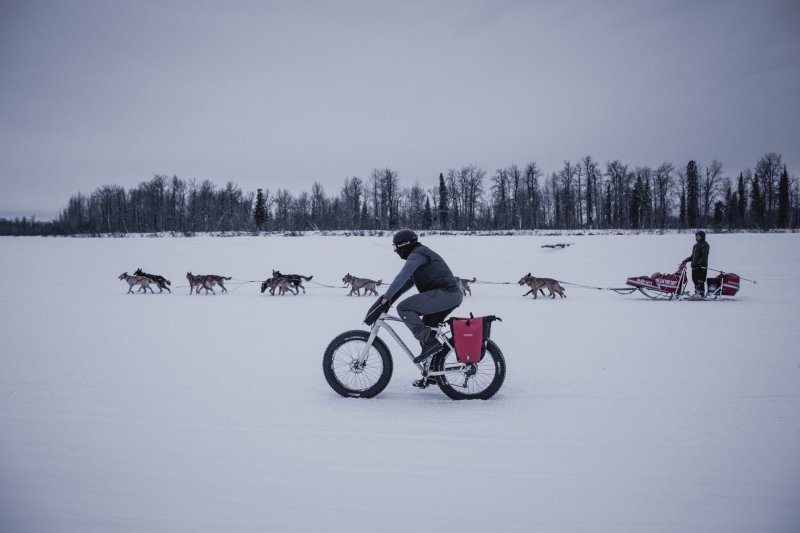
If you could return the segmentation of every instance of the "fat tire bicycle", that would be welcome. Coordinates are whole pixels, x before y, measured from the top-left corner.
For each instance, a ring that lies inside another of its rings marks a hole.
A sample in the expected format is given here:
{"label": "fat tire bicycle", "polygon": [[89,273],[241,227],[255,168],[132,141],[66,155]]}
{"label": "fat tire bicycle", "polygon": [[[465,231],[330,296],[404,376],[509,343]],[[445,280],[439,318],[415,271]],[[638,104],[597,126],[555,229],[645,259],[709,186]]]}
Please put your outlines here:
{"label": "fat tire bicycle", "polygon": [[388,322],[403,322],[397,317],[389,314],[385,309],[372,324],[370,331],[352,330],[342,333],[333,339],[325,350],[322,363],[325,379],[333,390],[344,397],[371,398],[383,391],[390,381],[393,371],[393,360],[388,345],[377,335],[382,328],[386,330],[421,373],[421,379],[414,381],[413,386],[423,389],[436,384],[445,395],[454,400],[480,399],[485,400],[496,394],[503,384],[506,374],[506,363],[502,351],[491,339],[487,340],[485,356],[478,362],[464,363],[457,359],[452,337],[446,329],[448,323],[438,322],[433,330],[443,348],[421,363],[413,363],[414,355]]}

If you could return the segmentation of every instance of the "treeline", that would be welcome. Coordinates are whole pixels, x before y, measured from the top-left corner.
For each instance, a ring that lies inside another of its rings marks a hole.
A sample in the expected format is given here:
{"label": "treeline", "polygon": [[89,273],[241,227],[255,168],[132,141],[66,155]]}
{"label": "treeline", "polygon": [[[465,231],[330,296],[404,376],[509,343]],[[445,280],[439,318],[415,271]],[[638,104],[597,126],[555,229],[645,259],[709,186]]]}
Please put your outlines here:
{"label": "treeline", "polygon": [[320,183],[296,195],[285,189],[262,189],[246,193],[231,181],[220,189],[208,180],[200,182],[159,175],[129,190],[113,185],[102,186],[89,195],[75,194],[54,221],[44,223],[31,220],[0,220],[0,233],[7,235],[175,232],[179,233],[244,231],[389,230],[400,228],[451,230],[569,229],[650,229],[693,228],[769,230],[779,228],[797,228],[800,223],[800,207],[797,176],[790,177],[780,154],[766,153],[755,165],[732,176],[725,173],[721,162],[714,160],[704,167],[692,161],[678,167],[667,161],[658,167],[634,166],[615,160],[601,164],[588,155],[576,161],[565,161],[561,168],[546,175],[536,162],[499,168],[492,173],[472,165],[447,170],[425,188],[418,183],[408,187],[402,187],[396,169],[375,169],[368,178],[352,177],[345,179],[340,189],[329,195]]}

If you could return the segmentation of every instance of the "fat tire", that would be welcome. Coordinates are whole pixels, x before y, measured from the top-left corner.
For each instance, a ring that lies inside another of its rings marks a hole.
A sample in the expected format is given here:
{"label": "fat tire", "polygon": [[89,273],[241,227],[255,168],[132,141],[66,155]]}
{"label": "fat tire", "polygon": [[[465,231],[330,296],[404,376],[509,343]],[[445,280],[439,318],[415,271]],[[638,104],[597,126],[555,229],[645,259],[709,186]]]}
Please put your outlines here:
{"label": "fat tire", "polygon": [[[503,384],[506,374],[506,363],[502,352],[498,346],[491,339],[487,343],[487,354],[479,364],[488,364],[487,359],[491,359],[494,364],[495,375],[492,381],[488,387],[476,394],[465,394],[448,382],[447,375],[437,377],[438,385],[442,392],[450,398],[454,400],[472,400],[476,399],[487,400],[496,394]],[[443,370],[446,358],[452,351],[448,350],[443,353],[439,353],[435,355],[431,363],[431,370],[435,371],[439,371]]]}
{"label": "fat tire", "polygon": [[335,351],[350,342],[367,343],[371,332],[360,330],[350,330],[339,335],[330,342],[324,353],[322,364],[324,376],[330,387],[341,396],[355,398],[372,398],[384,390],[390,381],[393,371],[393,362],[389,349],[380,338],[376,337],[372,345],[382,360],[382,372],[376,383],[365,390],[353,389],[349,388],[339,380],[333,368]]}

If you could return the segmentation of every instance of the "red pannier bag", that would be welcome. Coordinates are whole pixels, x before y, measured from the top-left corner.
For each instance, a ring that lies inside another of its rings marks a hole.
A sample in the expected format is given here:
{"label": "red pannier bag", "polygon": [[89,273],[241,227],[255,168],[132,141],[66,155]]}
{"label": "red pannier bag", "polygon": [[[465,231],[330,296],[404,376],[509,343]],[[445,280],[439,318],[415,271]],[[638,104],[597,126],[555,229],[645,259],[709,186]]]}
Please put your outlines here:
{"label": "red pannier bag", "polygon": [[464,363],[474,363],[479,362],[483,359],[486,349],[486,344],[490,337],[491,322],[495,320],[502,320],[494,315],[481,317],[474,317],[470,312],[470,318],[462,318],[454,317],[449,319],[456,355],[459,362]]}

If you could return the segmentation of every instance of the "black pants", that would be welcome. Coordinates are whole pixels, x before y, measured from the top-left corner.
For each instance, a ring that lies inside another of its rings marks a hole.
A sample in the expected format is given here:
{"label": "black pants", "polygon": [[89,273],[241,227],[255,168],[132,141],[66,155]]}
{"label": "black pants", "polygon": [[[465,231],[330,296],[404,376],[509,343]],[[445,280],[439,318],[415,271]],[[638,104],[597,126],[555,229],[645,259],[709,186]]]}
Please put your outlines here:
{"label": "black pants", "polygon": [[705,294],[705,284],[707,276],[707,269],[704,267],[692,267],[692,280],[695,287],[695,291],[701,294]]}
{"label": "black pants", "polygon": [[449,291],[436,289],[417,294],[406,299],[398,304],[397,309],[400,317],[413,334],[416,339],[423,343],[427,340],[432,329],[423,323],[423,316],[451,309],[460,305],[464,297],[459,289]]}

